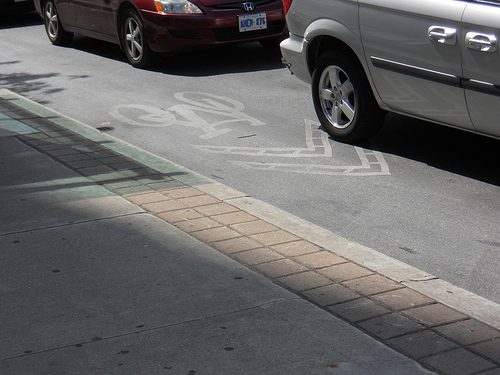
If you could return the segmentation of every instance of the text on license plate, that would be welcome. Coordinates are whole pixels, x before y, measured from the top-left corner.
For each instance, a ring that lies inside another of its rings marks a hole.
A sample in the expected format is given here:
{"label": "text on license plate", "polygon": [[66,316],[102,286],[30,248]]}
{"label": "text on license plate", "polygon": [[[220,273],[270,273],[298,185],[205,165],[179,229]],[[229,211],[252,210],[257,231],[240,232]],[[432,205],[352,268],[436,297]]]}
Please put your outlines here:
{"label": "text on license plate", "polygon": [[261,13],[257,14],[243,15],[238,16],[239,30],[241,32],[256,30],[263,29],[267,29],[267,20],[266,13]]}

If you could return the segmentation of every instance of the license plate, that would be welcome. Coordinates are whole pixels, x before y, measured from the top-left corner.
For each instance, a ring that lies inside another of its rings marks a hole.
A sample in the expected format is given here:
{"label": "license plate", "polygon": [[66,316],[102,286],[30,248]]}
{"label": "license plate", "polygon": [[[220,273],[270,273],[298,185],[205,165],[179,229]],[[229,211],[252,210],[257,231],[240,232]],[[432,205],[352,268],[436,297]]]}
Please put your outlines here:
{"label": "license plate", "polygon": [[241,32],[251,31],[255,30],[266,29],[267,27],[267,20],[266,13],[260,13],[258,14],[242,15],[238,16],[239,30]]}

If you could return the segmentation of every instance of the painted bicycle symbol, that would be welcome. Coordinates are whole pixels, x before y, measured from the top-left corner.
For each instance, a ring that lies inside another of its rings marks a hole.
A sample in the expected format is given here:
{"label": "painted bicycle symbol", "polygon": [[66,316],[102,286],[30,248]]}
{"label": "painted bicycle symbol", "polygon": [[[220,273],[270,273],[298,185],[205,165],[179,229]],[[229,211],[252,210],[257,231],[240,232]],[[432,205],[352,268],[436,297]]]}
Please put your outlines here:
{"label": "painted bicycle symbol", "polygon": [[[132,104],[118,105],[111,108],[109,112],[111,116],[120,121],[134,126],[153,127],[165,127],[177,125],[199,129],[205,133],[198,137],[205,139],[213,138],[231,131],[233,129],[224,126],[232,123],[247,122],[252,126],[262,126],[267,124],[242,112],[245,108],[243,104],[233,99],[208,93],[194,92],[175,93],[174,97],[178,100],[185,103],[172,106],[165,110],[151,106],[138,104]],[[206,118],[216,119],[209,122]]]}

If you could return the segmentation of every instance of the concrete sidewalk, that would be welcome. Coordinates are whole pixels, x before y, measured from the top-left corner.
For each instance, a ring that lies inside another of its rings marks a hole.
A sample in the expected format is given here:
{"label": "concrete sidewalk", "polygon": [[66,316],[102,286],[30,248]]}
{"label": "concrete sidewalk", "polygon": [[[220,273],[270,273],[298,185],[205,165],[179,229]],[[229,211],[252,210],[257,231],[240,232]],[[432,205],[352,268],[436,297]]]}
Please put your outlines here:
{"label": "concrete sidewalk", "polygon": [[[0,90],[0,284],[1,374],[427,374],[429,369],[442,374],[500,374],[500,339],[498,305],[459,290],[420,271],[387,259],[283,212],[169,162],[151,155],[5,90]],[[442,288],[453,291],[466,304],[440,298]]]}

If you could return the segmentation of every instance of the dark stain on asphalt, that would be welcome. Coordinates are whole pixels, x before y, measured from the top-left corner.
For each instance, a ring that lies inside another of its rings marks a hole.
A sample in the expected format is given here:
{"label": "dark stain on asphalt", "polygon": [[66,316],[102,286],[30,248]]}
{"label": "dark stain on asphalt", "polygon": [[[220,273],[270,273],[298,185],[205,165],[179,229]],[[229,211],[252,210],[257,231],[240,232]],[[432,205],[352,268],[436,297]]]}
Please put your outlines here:
{"label": "dark stain on asphalt", "polygon": [[417,254],[417,251],[414,250],[410,248],[406,247],[402,247],[400,246],[399,248],[404,251],[408,252],[412,254]]}
{"label": "dark stain on asphalt", "polygon": [[340,364],[338,363],[331,363],[327,365],[327,368],[334,369],[340,368]]}
{"label": "dark stain on asphalt", "polygon": [[500,248],[500,244],[499,242],[489,241],[478,240],[479,243],[484,244],[489,246],[498,247]]}
{"label": "dark stain on asphalt", "polygon": [[100,126],[102,127],[97,127],[96,129],[102,132],[110,131],[114,130],[114,127],[110,126]]}

